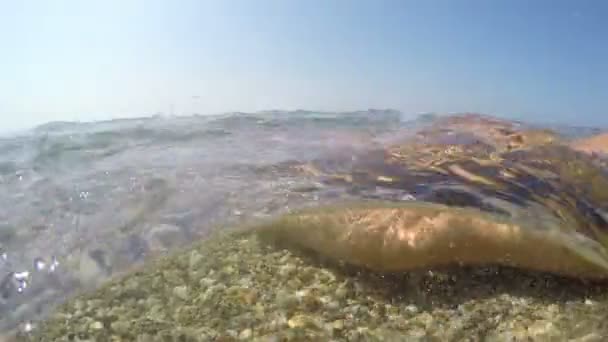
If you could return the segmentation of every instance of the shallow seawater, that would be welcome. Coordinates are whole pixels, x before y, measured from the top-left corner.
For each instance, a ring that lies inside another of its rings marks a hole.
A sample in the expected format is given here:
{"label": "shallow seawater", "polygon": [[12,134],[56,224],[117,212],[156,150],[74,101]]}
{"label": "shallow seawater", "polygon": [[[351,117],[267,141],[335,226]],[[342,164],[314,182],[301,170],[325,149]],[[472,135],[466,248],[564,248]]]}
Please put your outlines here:
{"label": "shallow seawater", "polygon": [[[324,153],[350,152],[370,146],[377,137],[394,130],[399,118],[392,115],[376,115],[372,121],[365,115],[354,115],[346,120],[327,115],[310,118],[305,114],[275,114],[260,115],[239,114],[211,117],[165,118],[161,117],[92,123],[52,123],[20,135],[0,138],[0,331],[9,331],[46,316],[53,307],[74,293],[96,288],[112,277],[139,264],[151,257],[172,251],[194,240],[206,237],[213,230],[253,218],[273,215],[294,207],[310,205],[348,195],[267,167],[283,162],[313,159]],[[300,191],[307,187],[316,191]]]}
{"label": "shallow seawater", "polygon": [[[289,340],[466,340],[522,340],[529,339],[594,341],[607,333],[608,299],[604,285],[503,268],[461,268],[442,270],[422,270],[405,274],[380,274],[329,263],[312,255],[264,245],[251,233],[224,233],[228,228],[287,212],[292,209],[363,197],[403,200],[413,199],[409,192],[367,189],[355,192],[291,172],[279,166],[333,156],[345,161],[327,167],[340,171],[354,154],[414,136],[420,122],[403,122],[392,113],[359,113],[347,116],[295,113],[238,114],[214,117],[162,118],[123,120],[91,124],[58,123],[46,125],[24,135],[0,140],[0,327],[0,340],[16,331],[22,340],[51,341],[175,341],[246,340],[272,341]],[[468,142],[468,136],[454,136],[455,140]]]}

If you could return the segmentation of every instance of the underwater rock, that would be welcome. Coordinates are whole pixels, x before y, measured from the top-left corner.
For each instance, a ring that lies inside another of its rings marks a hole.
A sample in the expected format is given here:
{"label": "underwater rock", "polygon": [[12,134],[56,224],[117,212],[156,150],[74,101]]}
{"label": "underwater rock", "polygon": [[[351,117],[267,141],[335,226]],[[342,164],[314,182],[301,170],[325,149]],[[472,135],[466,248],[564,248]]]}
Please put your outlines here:
{"label": "underwater rock", "polygon": [[334,159],[318,159],[290,167],[294,173],[325,182],[335,188],[343,188],[353,196],[362,200],[326,208],[306,209],[261,225],[260,234],[267,239],[310,250],[324,257],[380,271],[406,271],[418,268],[439,267],[450,265],[476,265],[497,264],[582,277],[606,278],[608,262],[608,172],[587,155],[571,148],[554,131],[526,128],[523,124],[476,114],[439,118],[416,136],[381,149],[366,151],[354,157],[352,163],[336,163]]}
{"label": "underwater rock", "polygon": [[351,203],[322,208],[304,210],[286,215],[270,223],[260,226],[258,232],[263,239],[277,244],[310,250],[337,262],[344,262],[382,272],[395,272],[455,265],[485,265],[496,264],[581,277],[608,278],[608,254],[601,243],[579,233],[574,229],[565,229],[550,222],[535,220],[516,220],[470,208],[456,208],[443,205],[411,201],[402,204],[382,203]]}
{"label": "underwater rock", "polygon": [[584,152],[589,153],[608,154],[608,133],[604,133],[585,138],[576,140],[571,142],[570,146],[574,149]]}

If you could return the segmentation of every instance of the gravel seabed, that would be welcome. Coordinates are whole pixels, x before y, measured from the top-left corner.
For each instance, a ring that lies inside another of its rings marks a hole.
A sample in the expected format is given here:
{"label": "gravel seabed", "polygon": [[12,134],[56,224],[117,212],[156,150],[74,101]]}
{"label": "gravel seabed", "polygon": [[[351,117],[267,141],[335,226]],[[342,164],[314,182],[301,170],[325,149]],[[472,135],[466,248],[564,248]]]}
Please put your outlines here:
{"label": "gravel seabed", "polygon": [[221,232],[172,255],[152,260],[142,267],[111,281],[95,291],[78,295],[61,306],[44,321],[36,324],[32,332],[19,335],[17,341],[233,341],[242,340],[265,341],[600,341],[608,334],[608,285],[501,267],[469,268],[418,271],[405,274],[378,274],[344,265],[331,264],[305,251],[291,251],[262,243],[252,231]]}

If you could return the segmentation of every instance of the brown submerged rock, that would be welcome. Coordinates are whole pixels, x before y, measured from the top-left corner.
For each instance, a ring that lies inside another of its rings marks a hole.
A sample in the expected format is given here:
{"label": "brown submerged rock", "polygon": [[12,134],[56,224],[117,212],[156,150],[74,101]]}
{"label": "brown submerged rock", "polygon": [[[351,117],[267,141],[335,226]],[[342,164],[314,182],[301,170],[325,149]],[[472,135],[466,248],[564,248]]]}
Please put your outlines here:
{"label": "brown submerged rock", "polygon": [[608,133],[603,133],[586,138],[573,141],[570,145],[574,149],[588,153],[593,153],[608,154]]}
{"label": "brown submerged rock", "polygon": [[555,142],[558,138],[557,134],[549,130],[535,129],[527,128],[521,123],[478,114],[464,114],[441,118],[427,129],[421,132],[417,137],[426,137],[435,141],[443,135],[463,134],[471,134],[478,140],[491,145],[498,150],[509,150],[549,144]]}
{"label": "brown submerged rock", "polygon": [[483,266],[496,264],[579,277],[608,278],[608,255],[602,245],[572,230],[562,229],[553,222],[548,223],[538,220],[511,220],[470,208],[455,208],[437,204],[415,202],[396,204],[372,203],[346,205],[306,211],[287,215],[260,229],[259,234],[266,240],[286,246],[298,247],[313,251],[331,259],[383,272],[399,272],[456,265]]}
{"label": "brown submerged rock", "polygon": [[380,271],[406,271],[419,268],[431,268],[454,264],[465,265],[497,264],[578,277],[608,278],[608,174],[592,158],[569,147],[551,130],[529,130],[521,124],[479,115],[468,114],[440,119],[420,132],[417,137],[383,149],[368,151],[353,157],[351,163],[322,160],[307,164],[293,165],[292,169],[330,184],[344,187],[364,200],[383,198],[376,194],[384,189],[407,192],[414,201],[407,203],[349,203],[329,208],[308,209],[287,215],[260,228],[262,236],[273,241],[311,250],[323,256]]}

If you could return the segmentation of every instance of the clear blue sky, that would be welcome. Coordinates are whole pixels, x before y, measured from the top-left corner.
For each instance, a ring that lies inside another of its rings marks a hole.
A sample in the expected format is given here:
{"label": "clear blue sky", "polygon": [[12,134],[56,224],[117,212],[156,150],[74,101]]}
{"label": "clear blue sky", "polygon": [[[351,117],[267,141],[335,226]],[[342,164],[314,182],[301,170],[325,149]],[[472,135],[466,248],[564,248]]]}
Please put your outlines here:
{"label": "clear blue sky", "polygon": [[408,113],[474,111],[507,116],[588,124],[608,124],[608,1],[472,0],[367,1],[345,0],[216,1],[188,0],[18,1],[0,0],[0,129],[15,129],[53,120],[85,120],[144,115],[173,111],[178,114],[287,109],[343,110],[391,107]]}

